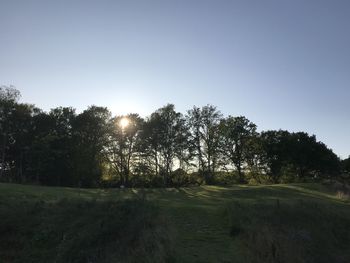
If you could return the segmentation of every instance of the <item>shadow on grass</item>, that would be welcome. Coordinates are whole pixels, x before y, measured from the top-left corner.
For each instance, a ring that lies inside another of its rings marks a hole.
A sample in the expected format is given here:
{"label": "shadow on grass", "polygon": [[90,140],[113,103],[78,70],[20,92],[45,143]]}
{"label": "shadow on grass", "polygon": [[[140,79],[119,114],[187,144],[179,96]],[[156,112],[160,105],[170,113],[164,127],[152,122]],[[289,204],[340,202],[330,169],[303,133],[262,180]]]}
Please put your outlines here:
{"label": "shadow on grass", "polygon": [[231,226],[230,233],[233,238],[239,240],[241,251],[244,254],[246,262],[273,263],[277,262],[294,263],[303,263],[310,262],[325,263],[332,262],[345,263],[350,262],[350,218],[348,214],[340,213],[334,210],[328,205],[305,201],[293,204],[260,202],[250,205],[243,205],[237,202],[228,207],[227,214]]}
{"label": "shadow on grass", "polygon": [[53,262],[57,263],[100,262],[170,262],[172,253],[172,234],[166,220],[160,215],[159,210],[152,204],[143,200],[127,200],[115,202],[107,201],[91,201],[63,199],[57,202],[48,203],[43,201],[33,202],[22,201],[14,203],[0,204],[0,262],[39,262],[46,263]]}

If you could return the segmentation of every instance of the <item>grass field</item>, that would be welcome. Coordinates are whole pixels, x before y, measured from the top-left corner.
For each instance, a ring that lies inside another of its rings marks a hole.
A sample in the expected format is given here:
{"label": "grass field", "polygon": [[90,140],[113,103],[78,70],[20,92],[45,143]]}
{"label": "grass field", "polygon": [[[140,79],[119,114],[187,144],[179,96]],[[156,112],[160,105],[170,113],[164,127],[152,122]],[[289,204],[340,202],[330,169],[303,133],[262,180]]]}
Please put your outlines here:
{"label": "grass field", "polygon": [[[246,249],[257,254],[256,246],[251,250],[252,243],[257,242],[255,236],[252,240],[236,237],[239,233],[245,225],[256,231],[258,223],[262,225],[262,232],[269,231],[263,238],[271,234],[271,227],[265,226],[266,221],[260,221],[260,215],[269,210],[267,221],[276,215],[270,208],[290,211],[290,208],[302,205],[303,209],[297,209],[295,213],[286,213],[278,219],[289,220],[288,225],[298,221],[300,211],[309,211],[302,215],[316,222],[309,222],[304,228],[319,224],[319,228],[313,228],[310,233],[318,233],[321,229],[333,227],[342,231],[333,234],[334,230],[324,235],[332,235],[334,239],[322,254],[338,253],[332,259],[336,258],[337,262],[348,262],[350,247],[346,247],[350,242],[350,229],[347,222],[350,222],[350,200],[340,198],[331,188],[318,184],[299,184],[260,186],[238,186],[226,187],[208,186],[174,189],[97,189],[80,189],[32,186],[9,184],[0,184],[0,219],[2,223],[12,209],[18,209],[40,203],[40,209],[46,209],[49,204],[61,203],[69,205],[90,202],[102,204],[106,203],[121,202],[126,199],[134,199],[147,200],[158,208],[161,220],[166,221],[171,235],[172,257],[174,262],[244,262],[258,260],[253,258],[248,259]],[[16,246],[7,246],[3,235],[0,239],[0,262],[10,262],[15,259],[8,256],[17,254]],[[150,215],[147,220],[158,220],[158,215]],[[278,262],[278,258],[274,261],[266,258],[266,262]],[[332,226],[328,225],[328,221],[332,221]],[[337,217],[335,223],[331,218]],[[47,258],[54,256],[48,254]],[[126,220],[130,220],[130,214]],[[153,239],[159,237],[153,235]],[[159,261],[165,261],[162,257]],[[278,221],[281,225],[285,223]],[[232,233],[235,229],[237,233]],[[163,242],[168,242],[165,238]],[[51,250],[47,250],[49,254]]]}

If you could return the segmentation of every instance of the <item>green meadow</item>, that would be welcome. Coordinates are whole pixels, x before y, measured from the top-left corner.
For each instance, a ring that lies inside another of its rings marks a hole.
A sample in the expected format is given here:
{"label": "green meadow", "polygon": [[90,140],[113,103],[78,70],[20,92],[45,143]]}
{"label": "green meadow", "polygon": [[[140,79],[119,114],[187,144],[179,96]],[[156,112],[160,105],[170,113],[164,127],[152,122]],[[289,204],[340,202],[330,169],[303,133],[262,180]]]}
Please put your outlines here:
{"label": "green meadow", "polygon": [[208,186],[181,188],[155,189],[83,189],[5,184],[0,184],[0,262],[202,262],[350,262],[350,204],[349,199],[330,187],[319,184],[298,184],[259,186],[234,186],[230,187]]}

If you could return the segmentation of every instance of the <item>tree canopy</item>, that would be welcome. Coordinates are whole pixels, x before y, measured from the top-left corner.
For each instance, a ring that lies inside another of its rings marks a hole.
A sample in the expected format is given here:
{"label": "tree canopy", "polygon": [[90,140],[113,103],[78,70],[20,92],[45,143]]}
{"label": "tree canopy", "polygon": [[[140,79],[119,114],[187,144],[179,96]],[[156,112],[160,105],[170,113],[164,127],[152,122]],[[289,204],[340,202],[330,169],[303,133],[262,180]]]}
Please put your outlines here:
{"label": "tree canopy", "polygon": [[46,185],[95,187],[100,186],[177,186],[189,184],[255,183],[269,182],[274,183],[297,181],[318,180],[322,178],[335,178],[340,175],[350,173],[350,158],[341,161],[336,154],[323,143],[316,140],[316,136],[301,132],[292,132],[281,130],[257,131],[257,126],[245,116],[224,116],[214,105],[195,106],[184,114],[177,112],[174,104],[168,104],[154,111],[150,116],[143,118],[136,113],[115,116],[105,107],[91,106],[79,114],[72,107],[58,107],[45,112],[30,104],[19,102],[20,92],[12,87],[0,87],[0,181],[42,184]]}

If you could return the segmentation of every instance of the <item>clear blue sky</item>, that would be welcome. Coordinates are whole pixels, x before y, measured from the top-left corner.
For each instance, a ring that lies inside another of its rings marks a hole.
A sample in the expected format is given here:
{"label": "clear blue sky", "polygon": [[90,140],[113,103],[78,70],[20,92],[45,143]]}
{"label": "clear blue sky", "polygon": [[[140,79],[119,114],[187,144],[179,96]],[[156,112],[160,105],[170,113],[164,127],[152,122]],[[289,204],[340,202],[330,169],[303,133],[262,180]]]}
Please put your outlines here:
{"label": "clear blue sky", "polygon": [[0,85],[15,85],[22,93],[22,101],[34,103],[45,110],[58,106],[73,106],[80,111],[93,104],[109,107],[114,114],[137,112],[144,116],[168,102],[174,103],[179,111],[183,112],[195,105],[215,104],[225,115],[245,115],[258,125],[259,129],[287,129],[291,131],[306,131],[315,135],[342,157],[350,155],[350,0],[279,0],[269,1],[171,0],[79,1],[75,0],[63,1],[0,0]]}

